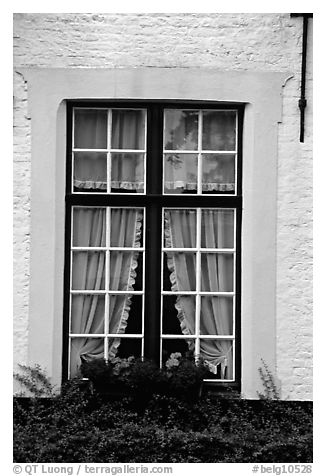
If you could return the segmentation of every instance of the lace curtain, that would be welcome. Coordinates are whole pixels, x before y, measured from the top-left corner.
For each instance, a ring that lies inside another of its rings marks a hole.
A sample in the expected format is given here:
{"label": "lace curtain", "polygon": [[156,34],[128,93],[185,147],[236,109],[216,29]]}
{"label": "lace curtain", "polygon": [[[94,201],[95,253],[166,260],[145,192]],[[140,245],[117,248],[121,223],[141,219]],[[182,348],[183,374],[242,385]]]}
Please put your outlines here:
{"label": "lace curtain", "polygon": [[[112,115],[112,123],[111,146],[115,151],[111,153],[110,169],[109,173],[111,189],[125,191],[142,192],[144,188],[144,154],[136,151],[145,149],[144,138],[144,112],[137,110],[113,110]],[[94,191],[103,192],[107,191],[107,153],[89,150],[74,153],[74,191]],[[78,118],[75,134],[75,147],[91,149],[107,148],[108,143],[107,136],[107,119],[106,112],[94,110],[90,112],[85,111]],[[129,149],[134,152],[125,152]]]}
{"label": "lace curtain", "polygon": [[[108,188],[107,180],[109,175],[111,190],[115,192],[144,192],[144,165],[145,157],[143,152],[137,152],[145,149],[144,116],[143,110],[112,110],[112,130],[110,139],[111,147],[111,159],[109,165],[106,151],[102,152],[96,149],[106,149],[109,144],[107,133],[107,112],[102,110],[82,110],[77,116],[75,124],[74,144],[76,149],[88,149],[88,151],[74,151],[74,192],[106,192]],[[185,192],[196,193],[198,186],[198,169],[197,165],[198,153],[185,153],[181,150],[173,153],[164,154],[164,187],[165,193],[181,193]],[[203,193],[212,193],[235,192],[235,156],[231,153],[202,153],[202,170],[201,185]],[[217,124],[211,120],[207,135],[216,136]],[[218,149],[222,147],[235,148],[232,144],[226,143],[213,143],[208,146]],[[195,143],[191,147],[198,147]],[[221,129],[221,123],[217,125]]]}

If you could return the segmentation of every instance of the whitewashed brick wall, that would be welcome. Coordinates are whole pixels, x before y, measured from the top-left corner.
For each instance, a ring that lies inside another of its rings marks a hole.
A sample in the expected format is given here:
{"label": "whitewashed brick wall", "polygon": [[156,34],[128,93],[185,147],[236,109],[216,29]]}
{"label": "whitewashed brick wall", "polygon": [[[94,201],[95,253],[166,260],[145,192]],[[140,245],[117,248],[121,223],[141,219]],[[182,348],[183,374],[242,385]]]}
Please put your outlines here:
{"label": "whitewashed brick wall", "polygon": [[[299,142],[299,115],[297,103],[300,93],[302,18],[290,18],[289,14],[60,14],[14,14],[14,65],[16,69],[23,67],[88,67],[92,68],[157,67],[201,67],[228,70],[272,71],[289,72],[292,77],[284,85],[282,122],[279,126],[277,250],[277,378],[281,386],[282,398],[303,400],[312,398],[312,199],[312,20],[309,21],[307,85],[306,133],[304,145]],[[22,75],[16,72],[14,78],[14,264],[15,289],[14,322],[15,361],[23,363],[27,360],[29,276],[31,134],[27,106],[27,86]]]}

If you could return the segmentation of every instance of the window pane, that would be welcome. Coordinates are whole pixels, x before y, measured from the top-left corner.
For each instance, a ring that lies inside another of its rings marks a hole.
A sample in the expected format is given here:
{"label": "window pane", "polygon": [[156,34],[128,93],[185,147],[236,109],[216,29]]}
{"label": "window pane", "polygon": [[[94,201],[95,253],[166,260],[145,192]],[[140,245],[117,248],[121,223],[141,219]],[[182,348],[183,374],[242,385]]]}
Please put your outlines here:
{"label": "window pane", "polygon": [[236,113],[233,111],[203,111],[203,129],[202,146],[203,150],[222,150],[233,151],[236,147]]}
{"label": "window pane", "polygon": [[211,292],[233,292],[233,254],[211,253],[201,253],[201,290]]}
{"label": "window pane", "polygon": [[197,189],[197,174],[198,176],[197,168],[198,158],[197,154],[164,154],[164,193],[168,194],[183,193],[196,193]]}
{"label": "window pane", "polygon": [[202,296],[201,299],[200,328],[200,333],[203,335],[233,335],[233,297],[217,296]]}
{"label": "window pane", "polygon": [[143,242],[143,209],[131,208],[111,208],[110,213],[111,218],[110,231],[110,247],[130,247],[137,248],[142,246]]}
{"label": "window pane", "polygon": [[145,111],[141,110],[112,110],[112,138],[111,149],[122,149],[145,150]]}
{"label": "window pane", "polygon": [[163,334],[175,334],[173,335],[181,334],[195,334],[195,307],[196,297],[193,295],[167,296],[163,296],[163,313],[162,324]]}
{"label": "window pane", "polygon": [[187,339],[162,339],[162,364],[165,365],[165,362],[169,359],[171,354],[178,352],[182,354],[183,357],[193,355],[195,347],[195,340],[191,338]]}
{"label": "window pane", "polygon": [[165,117],[164,144],[166,150],[198,150],[198,111],[165,110]]}
{"label": "window pane", "polygon": [[234,359],[233,354],[233,340],[204,339],[200,339],[200,354],[207,363],[211,373],[206,378],[229,380],[234,380],[233,369],[233,363]]}
{"label": "window pane", "polygon": [[142,286],[142,272],[141,261],[138,260],[139,256],[139,253],[116,251],[110,253],[110,276],[109,289],[112,290],[128,291],[132,290],[136,290],[134,284],[138,275],[137,284],[138,286]]}
{"label": "window pane", "polygon": [[84,207],[73,207],[73,246],[84,247],[104,247],[106,242],[106,208]]}
{"label": "window pane", "polygon": [[111,153],[111,192],[124,193],[130,192],[135,193],[144,193],[144,154],[134,153]]}
{"label": "window pane", "polygon": [[87,152],[76,152],[74,155],[74,192],[106,192],[107,188],[107,153]]}
{"label": "window pane", "polygon": [[216,193],[235,192],[235,155],[231,154],[203,154],[202,159],[202,189],[203,193]]}
{"label": "window pane", "polygon": [[107,149],[107,110],[78,109],[74,109],[74,114],[75,119],[74,128],[74,147],[77,148],[94,149]]}
{"label": "window pane", "polygon": [[172,253],[168,253],[164,253],[164,270],[163,276],[164,290],[183,291],[196,291],[196,253],[186,253],[180,252]]}
{"label": "window pane", "polygon": [[[142,341],[140,338],[136,339],[132,338],[119,338],[114,341],[120,340],[120,342],[116,355],[116,357],[123,358],[127,358],[131,356],[133,356],[136,358],[140,358],[142,355]],[[114,339],[109,339],[109,348],[112,343]]]}
{"label": "window pane", "polygon": [[164,246],[168,248],[192,248],[196,247],[196,235],[197,213],[195,209],[165,209],[164,214]]}
{"label": "window pane", "polygon": [[75,294],[71,296],[71,334],[102,334],[104,331],[105,299],[104,295],[81,295]]}
{"label": "window pane", "polygon": [[71,338],[70,366],[70,378],[80,376],[80,366],[83,361],[89,361],[96,358],[104,358],[104,338],[79,338]]}
{"label": "window pane", "polygon": [[142,334],[142,295],[123,295],[121,294],[117,295],[109,294],[109,333],[114,334]]}
{"label": "window pane", "polygon": [[219,210],[215,209],[202,209],[201,236],[201,248],[234,248],[234,211],[223,209]]}
{"label": "window pane", "polygon": [[101,290],[105,289],[105,252],[81,251],[83,252],[73,252],[72,267],[72,289],[77,290]]}

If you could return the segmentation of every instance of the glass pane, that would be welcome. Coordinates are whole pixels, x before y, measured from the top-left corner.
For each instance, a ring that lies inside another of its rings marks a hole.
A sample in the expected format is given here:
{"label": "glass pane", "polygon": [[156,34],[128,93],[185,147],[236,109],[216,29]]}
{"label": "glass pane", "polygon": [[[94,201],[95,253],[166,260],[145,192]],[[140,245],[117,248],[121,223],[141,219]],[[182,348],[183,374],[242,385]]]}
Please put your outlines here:
{"label": "glass pane", "polygon": [[73,252],[72,267],[72,289],[77,290],[101,290],[105,289],[105,252],[82,251],[80,252]]}
{"label": "glass pane", "polygon": [[139,256],[138,252],[110,251],[110,276],[109,289],[111,290],[128,291],[135,290],[135,284],[136,278],[138,275],[137,284],[140,288],[142,285],[142,273],[141,260],[138,260]]}
{"label": "glass pane", "polygon": [[71,296],[71,333],[76,334],[100,334],[104,333],[105,298],[104,295],[77,295],[75,294]]}
{"label": "glass pane", "polygon": [[145,111],[141,110],[112,110],[112,138],[111,149],[122,149],[145,150]]}
{"label": "glass pane", "polygon": [[201,291],[218,292],[233,292],[233,254],[211,253],[201,253]]}
{"label": "glass pane", "polygon": [[231,154],[227,155],[221,154],[203,154],[202,159],[202,193],[234,193],[235,189],[235,155]]}
{"label": "glass pane", "polygon": [[106,242],[106,208],[84,207],[73,207],[73,246],[86,247],[104,247]]}
{"label": "glass pane", "polygon": [[110,231],[110,247],[129,247],[138,248],[142,246],[143,242],[143,209],[131,208],[111,208],[110,213],[111,218]]}
{"label": "glass pane", "polygon": [[113,295],[109,294],[109,333],[114,334],[142,334],[142,295]]}
{"label": "glass pane", "polygon": [[164,145],[166,150],[198,150],[198,111],[180,110],[165,110],[164,135]]}
{"label": "glass pane", "polygon": [[213,209],[202,209],[201,236],[201,248],[234,248],[234,210],[219,209],[221,210]]}
{"label": "glass pane", "polygon": [[233,335],[233,297],[217,296],[202,296],[201,299],[200,328],[200,333],[204,335]]}
{"label": "glass pane", "polygon": [[78,337],[74,338],[71,338],[70,363],[70,378],[80,376],[80,366],[83,361],[88,361],[92,360],[96,358],[104,359],[104,342],[103,338],[83,338]]}
{"label": "glass pane", "polygon": [[210,373],[204,378],[211,379],[234,380],[233,367],[234,356],[233,353],[233,340],[204,339],[200,339],[200,353],[208,366]]}
{"label": "glass pane", "polygon": [[107,192],[107,153],[87,152],[76,152],[74,155],[74,179],[73,183],[74,187],[74,192]]}
{"label": "glass pane", "polygon": [[127,358],[131,356],[133,356],[136,358],[140,358],[142,355],[142,341],[140,338],[136,339],[132,338],[120,338],[116,339],[109,339],[109,348],[115,340],[115,342],[120,341],[119,348],[118,346],[116,357],[123,358]]}
{"label": "glass pane", "polygon": [[189,193],[196,193],[197,189],[197,178],[198,172],[197,168],[198,158],[197,154],[176,154],[164,154],[164,194]]}
{"label": "glass pane", "polygon": [[203,126],[202,149],[205,150],[221,150],[232,151],[236,149],[236,112],[232,111],[203,111]]}
{"label": "glass pane", "polygon": [[165,367],[165,362],[169,359],[172,353],[179,353],[184,357],[193,355],[195,347],[195,341],[192,337],[188,339],[162,339],[162,363]]}
{"label": "glass pane", "polygon": [[196,232],[197,214],[196,210],[190,209],[165,209],[164,214],[164,246],[167,248],[192,248],[196,247]]}
{"label": "glass pane", "polygon": [[144,193],[144,154],[134,153],[112,153],[111,158],[111,191],[118,193]]}
{"label": "glass pane", "polygon": [[196,297],[193,295],[181,296],[173,296],[163,296],[163,316],[162,320],[163,334],[168,334],[181,335],[184,333],[191,334],[195,334],[195,307]]}
{"label": "glass pane", "polygon": [[74,128],[74,148],[97,149],[107,149],[107,110],[81,109],[75,109],[74,112],[75,119]]}
{"label": "glass pane", "polygon": [[196,253],[187,253],[179,252],[173,253],[169,252],[164,254],[164,259],[163,280],[164,290],[168,291],[171,290],[179,292],[182,291],[196,291]]}

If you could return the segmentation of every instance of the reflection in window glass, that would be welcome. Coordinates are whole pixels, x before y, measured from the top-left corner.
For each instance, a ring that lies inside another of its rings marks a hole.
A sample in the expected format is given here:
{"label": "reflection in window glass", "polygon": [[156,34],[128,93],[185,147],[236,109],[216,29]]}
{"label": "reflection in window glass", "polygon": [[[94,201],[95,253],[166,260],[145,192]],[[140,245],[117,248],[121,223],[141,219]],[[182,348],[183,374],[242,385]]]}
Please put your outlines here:
{"label": "reflection in window glass", "polygon": [[235,150],[236,144],[236,113],[233,111],[203,111],[203,126],[202,149],[205,150],[220,150],[231,151]]}
{"label": "reflection in window glass", "polygon": [[202,172],[203,176],[202,183],[202,189],[203,193],[215,192],[216,193],[234,192],[235,188],[235,159],[234,155],[214,154],[203,154],[202,159]]}
{"label": "reflection in window glass", "polygon": [[181,154],[165,154],[164,159],[164,186],[166,194],[181,193],[196,193],[197,189],[198,165],[198,154]]}
{"label": "reflection in window glass", "polygon": [[166,110],[165,113],[165,123],[164,146],[166,150],[198,150],[198,111]]}

